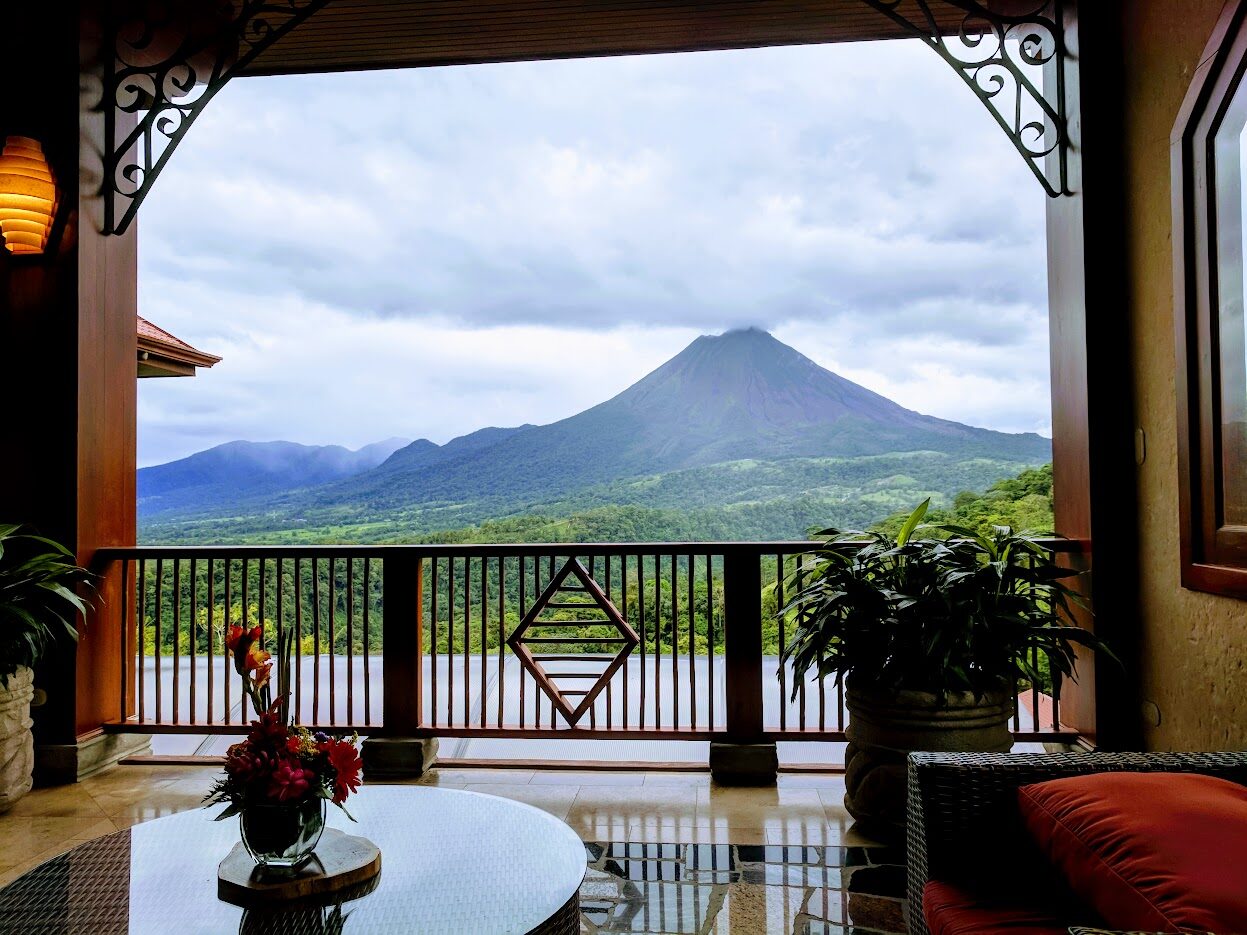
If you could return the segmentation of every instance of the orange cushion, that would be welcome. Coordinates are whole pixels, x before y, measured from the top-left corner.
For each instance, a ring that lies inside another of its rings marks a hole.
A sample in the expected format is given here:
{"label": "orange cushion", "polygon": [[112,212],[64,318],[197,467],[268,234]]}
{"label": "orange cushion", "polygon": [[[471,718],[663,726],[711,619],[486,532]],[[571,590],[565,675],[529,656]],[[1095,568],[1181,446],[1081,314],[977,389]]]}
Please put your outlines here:
{"label": "orange cushion", "polygon": [[1064,922],[1047,907],[985,901],[981,895],[953,884],[933,879],[925,885],[923,893],[923,914],[931,935],[995,935],[1002,932],[1011,935],[1067,935],[1068,921]]}
{"label": "orange cushion", "polygon": [[1247,932],[1247,787],[1217,778],[1193,774],[1113,772],[1065,778],[1021,787],[1018,791],[1020,810],[1029,833],[1076,893],[1114,928],[1172,932],[1193,930]]}

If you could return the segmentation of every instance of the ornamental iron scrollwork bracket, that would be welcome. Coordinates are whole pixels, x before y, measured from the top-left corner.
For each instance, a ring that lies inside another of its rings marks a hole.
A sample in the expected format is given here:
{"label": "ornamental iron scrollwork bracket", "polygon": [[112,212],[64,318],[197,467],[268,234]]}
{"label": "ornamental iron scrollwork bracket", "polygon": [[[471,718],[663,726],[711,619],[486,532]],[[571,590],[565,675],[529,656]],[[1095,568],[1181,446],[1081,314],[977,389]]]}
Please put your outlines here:
{"label": "ornamental iron scrollwork bracket", "polygon": [[[105,68],[104,87],[105,151],[103,155],[104,233],[121,234],[128,228],[158,175],[196,118],[230,77],[328,2],[322,0],[113,0],[109,12],[107,40],[113,51],[112,68]],[[119,127],[118,114],[135,114],[136,125]]]}
{"label": "ornamental iron scrollwork bracket", "polygon": [[[1028,12],[1012,15],[996,12],[976,0],[861,0],[865,4],[891,19],[936,52],[961,78],[987,108],[1051,198],[1069,193],[1067,159],[1069,142],[1064,69],[1067,53],[1063,29],[1062,0],[1046,0]],[[965,14],[954,40],[938,24],[932,4],[954,7]],[[1030,75],[1042,68],[1053,77],[1040,88]]]}

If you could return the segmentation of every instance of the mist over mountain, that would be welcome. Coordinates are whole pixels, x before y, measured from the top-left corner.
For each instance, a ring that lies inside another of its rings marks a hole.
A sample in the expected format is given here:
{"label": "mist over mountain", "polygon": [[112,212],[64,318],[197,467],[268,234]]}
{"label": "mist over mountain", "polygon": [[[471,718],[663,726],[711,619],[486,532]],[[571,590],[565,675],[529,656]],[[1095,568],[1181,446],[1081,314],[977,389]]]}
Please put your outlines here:
{"label": "mist over mountain", "polygon": [[[481,429],[438,447],[424,438],[397,449],[372,467],[325,478],[317,487],[304,471],[297,483],[239,490],[231,516],[242,517],[233,532],[376,524],[392,529],[431,531],[539,510],[562,512],[628,504],[640,508],[769,510],[779,519],[747,528],[799,533],[802,515],[827,514],[830,505],[854,502],[853,516],[887,515],[898,497],[880,491],[943,495],[980,486],[1051,459],[1051,441],[1036,434],[1001,433],[917,413],[828,370],[761,330],[748,329],[698,338],[676,356],[611,399],[553,424]],[[196,504],[193,487],[178,495],[171,477],[162,501],[151,500],[153,485],[140,481],[140,511],[148,520],[221,516],[221,500]],[[184,465],[179,474],[194,478],[188,464],[212,451],[161,468]]]}
{"label": "mist over mountain", "polygon": [[347,477],[378,466],[397,451],[406,449],[414,444],[410,439],[390,438],[353,451],[341,446],[310,446],[287,441],[258,442],[232,441],[166,464],[139,469],[137,473],[138,508],[140,516],[191,509],[208,511],[231,506],[241,498],[317,485]]}

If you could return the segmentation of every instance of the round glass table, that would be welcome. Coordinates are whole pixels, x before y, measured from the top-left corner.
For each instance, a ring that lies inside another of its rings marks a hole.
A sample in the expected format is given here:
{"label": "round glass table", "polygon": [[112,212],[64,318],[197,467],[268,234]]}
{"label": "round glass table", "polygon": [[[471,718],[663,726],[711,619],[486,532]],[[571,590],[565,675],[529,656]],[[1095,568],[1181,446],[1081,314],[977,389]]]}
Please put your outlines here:
{"label": "round glass table", "polygon": [[567,935],[579,932],[579,888],[586,871],[586,850],[575,833],[555,817],[523,803],[471,792],[408,786],[365,787],[348,805],[359,822],[354,825],[337,807],[328,806],[328,826],[371,839],[382,851],[382,871],[373,891],[337,905],[276,911],[243,910],[217,898],[217,866],[239,839],[238,819],[212,820],[218,809],[192,811],[148,822],[84,844],[35,868],[0,891],[0,933],[96,935],[115,933],[224,933],[314,935],[345,933],[425,933],[444,935],[501,933]]}

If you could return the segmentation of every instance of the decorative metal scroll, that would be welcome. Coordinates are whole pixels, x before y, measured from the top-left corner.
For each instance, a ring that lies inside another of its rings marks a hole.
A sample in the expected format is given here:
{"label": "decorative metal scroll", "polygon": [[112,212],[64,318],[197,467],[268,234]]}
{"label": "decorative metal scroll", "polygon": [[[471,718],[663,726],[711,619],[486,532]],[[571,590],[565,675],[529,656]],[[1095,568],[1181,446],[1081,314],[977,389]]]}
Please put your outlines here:
{"label": "decorative metal scroll", "polygon": [[[554,577],[506,641],[529,674],[573,728],[590,708],[639,641],[638,636],[577,558],[570,558]],[[534,655],[532,647],[545,644],[556,648],[571,647],[582,651],[565,655]],[[573,618],[542,618],[550,610],[572,612]],[[612,647],[613,655],[589,654],[587,650],[607,646]]]}
{"label": "decorative metal scroll", "polygon": [[[325,4],[326,0],[112,0],[109,25],[114,52],[113,67],[105,74],[104,233],[125,232],[153,183],[196,118],[229,78]],[[125,132],[118,131],[117,114],[137,114],[137,126]]]}
{"label": "decorative metal scroll", "polygon": [[[1011,15],[995,12],[976,0],[862,0],[926,43],[961,76],[973,93],[983,102],[1051,197],[1068,194],[1067,151],[1069,142],[1065,95],[1064,65],[1066,54],[1062,22],[1062,0],[1045,0],[1028,13]],[[961,9],[966,13],[955,39],[944,34],[931,10],[934,3]],[[1030,75],[1049,66],[1053,80],[1039,87]]]}

